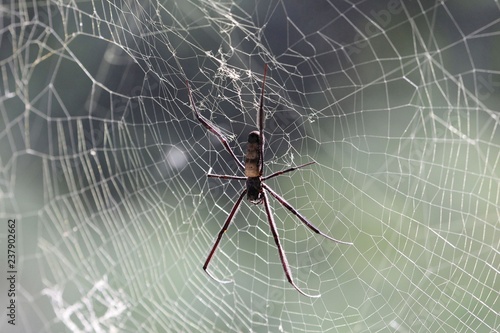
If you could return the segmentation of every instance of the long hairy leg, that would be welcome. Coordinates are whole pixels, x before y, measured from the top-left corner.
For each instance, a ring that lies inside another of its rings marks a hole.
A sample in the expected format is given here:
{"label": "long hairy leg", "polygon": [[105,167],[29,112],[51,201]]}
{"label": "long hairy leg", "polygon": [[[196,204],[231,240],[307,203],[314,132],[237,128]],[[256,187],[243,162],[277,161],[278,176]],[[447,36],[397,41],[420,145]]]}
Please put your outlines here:
{"label": "long hairy leg", "polygon": [[203,266],[203,269],[211,278],[220,283],[229,283],[233,281],[227,280],[219,280],[208,271],[207,268],[220,242],[223,235],[226,231],[238,210],[241,203],[244,197],[247,192],[247,189],[245,189],[240,196],[234,205],[223,226],[220,231],[214,244]]}
{"label": "long hairy leg", "polygon": [[226,138],[219,129],[212,124],[204,117],[200,114],[196,108],[192,94],[190,88],[188,81],[186,79],[186,84],[188,89],[188,93],[193,112],[198,120],[205,128],[218,137],[218,138],[224,147],[231,155],[237,164],[240,168],[240,169],[244,170],[244,166],[240,160],[236,156],[230,147],[228,143]]}
{"label": "long hairy leg", "polygon": [[279,238],[277,230],[272,213],[270,209],[269,203],[266,191],[263,191],[263,200],[266,212],[267,217],[273,237],[275,241],[286,277],[290,284],[300,293],[305,296],[312,297],[316,298],[321,296],[319,295],[311,295],[304,292],[294,283],[289,265]]}
{"label": "long hairy leg", "polygon": [[282,197],[274,191],[268,186],[262,182],[263,187],[286,208],[293,214],[299,218],[307,227],[316,233],[321,235],[337,243],[348,245],[354,244],[350,242],[341,241],[327,235],[321,231],[302,215]]}

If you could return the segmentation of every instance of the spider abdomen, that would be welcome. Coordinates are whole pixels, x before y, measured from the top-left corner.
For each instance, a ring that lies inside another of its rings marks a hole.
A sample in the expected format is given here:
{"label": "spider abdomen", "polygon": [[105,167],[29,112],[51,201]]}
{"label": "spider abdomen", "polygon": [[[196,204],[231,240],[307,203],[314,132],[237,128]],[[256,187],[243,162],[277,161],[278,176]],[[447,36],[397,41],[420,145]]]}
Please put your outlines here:
{"label": "spider abdomen", "polygon": [[252,177],[260,177],[259,171],[260,155],[259,142],[260,144],[259,131],[252,131],[249,135],[247,145],[247,151],[245,157],[245,176],[249,178]]}
{"label": "spider abdomen", "polygon": [[262,201],[262,187],[259,167],[260,169],[260,135],[258,131],[252,131],[249,135],[247,145],[247,151],[245,157],[245,175],[247,178],[246,184],[247,190],[247,198],[251,203],[257,204]]}

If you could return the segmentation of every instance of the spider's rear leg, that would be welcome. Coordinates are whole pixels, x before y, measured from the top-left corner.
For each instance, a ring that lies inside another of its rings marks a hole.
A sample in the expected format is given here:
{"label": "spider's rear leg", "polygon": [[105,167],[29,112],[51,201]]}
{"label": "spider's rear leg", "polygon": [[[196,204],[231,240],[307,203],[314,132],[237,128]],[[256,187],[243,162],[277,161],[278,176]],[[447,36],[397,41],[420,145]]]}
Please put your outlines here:
{"label": "spider's rear leg", "polygon": [[186,79],[186,85],[188,89],[188,93],[191,106],[196,118],[207,130],[216,135],[219,140],[224,147],[231,155],[237,164],[242,170],[244,167],[240,160],[236,156],[230,147],[225,136],[222,133],[219,128],[212,124],[204,117],[200,114],[196,108],[195,102],[190,89],[189,83]]}

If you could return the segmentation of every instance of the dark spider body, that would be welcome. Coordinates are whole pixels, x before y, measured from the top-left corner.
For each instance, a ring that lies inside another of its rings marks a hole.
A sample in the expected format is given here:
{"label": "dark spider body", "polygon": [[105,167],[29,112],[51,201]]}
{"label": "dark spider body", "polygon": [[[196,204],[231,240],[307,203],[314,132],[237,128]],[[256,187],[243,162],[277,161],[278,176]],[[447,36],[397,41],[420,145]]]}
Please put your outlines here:
{"label": "dark spider body", "polygon": [[263,192],[261,179],[261,175],[259,171],[261,161],[260,150],[260,139],[258,131],[252,131],[249,135],[247,145],[247,151],[245,157],[245,175],[247,178],[246,182],[247,194],[247,199],[254,204],[258,204],[262,202],[263,198],[262,192]]}
{"label": "dark spider body", "polygon": [[200,114],[197,110],[189,87],[189,83],[186,80],[190,102],[196,118],[207,130],[217,136],[223,146],[230,154],[240,169],[244,172],[245,176],[210,174],[207,175],[208,177],[233,180],[246,180],[246,186],[238,197],[217,237],[215,242],[203,266],[204,271],[215,280],[221,283],[228,283],[232,281],[223,281],[218,279],[209,272],[207,268],[223,236],[237,212],[245,195],[250,202],[256,205],[263,203],[271,232],[278,250],[281,263],[287,279],[292,286],[300,293],[306,296],[313,297],[319,297],[319,295],[310,295],[304,292],[294,283],[289,265],[280,241],[276,225],[271,211],[267,192],[289,211],[294,215],[312,231],[325,237],[335,242],[343,244],[353,244],[351,243],[337,240],[323,233],[306,218],[277,193],[268,186],[265,181],[275,177],[304,167],[315,163],[314,161],[273,173],[267,176],[263,176],[264,166],[264,132],[263,134],[265,116],[263,108],[265,79],[267,70],[267,64],[264,68],[264,73],[258,113],[258,130],[250,133],[248,137],[247,148],[244,164],[238,159],[230,147],[225,136],[219,129]]}

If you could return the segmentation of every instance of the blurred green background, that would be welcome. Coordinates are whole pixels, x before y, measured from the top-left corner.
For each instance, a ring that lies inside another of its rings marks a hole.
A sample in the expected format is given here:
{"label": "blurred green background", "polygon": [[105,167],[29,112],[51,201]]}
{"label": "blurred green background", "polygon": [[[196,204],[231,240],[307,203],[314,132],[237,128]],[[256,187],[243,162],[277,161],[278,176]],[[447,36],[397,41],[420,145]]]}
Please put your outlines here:
{"label": "blurred green background", "polygon": [[[499,7],[495,1],[394,1],[372,2],[144,1],[10,2],[1,5],[0,84],[0,165],[1,265],[7,276],[7,220],[16,218],[16,327],[7,323],[7,279],[0,279],[0,301],[5,312],[0,327],[1,332],[493,332],[499,329],[499,167],[500,145],[499,116],[500,60]],[[355,245],[338,245],[312,233],[273,199],[272,208],[295,281],[304,291],[323,296],[313,300],[300,295],[287,283],[262,206],[243,204],[208,268],[217,278],[234,280],[232,284],[220,285],[205,274],[201,266],[244,184],[205,178],[208,172],[242,175],[216,138],[195,120],[188,99],[185,80],[189,81],[199,111],[222,130],[238,157],[242,158],[248,133],[256,128],[256,112],[265,62],[269,67],[265,89],[266,125],[266,173],[315,160],[317,164],[267,182],[326,234]]]}

